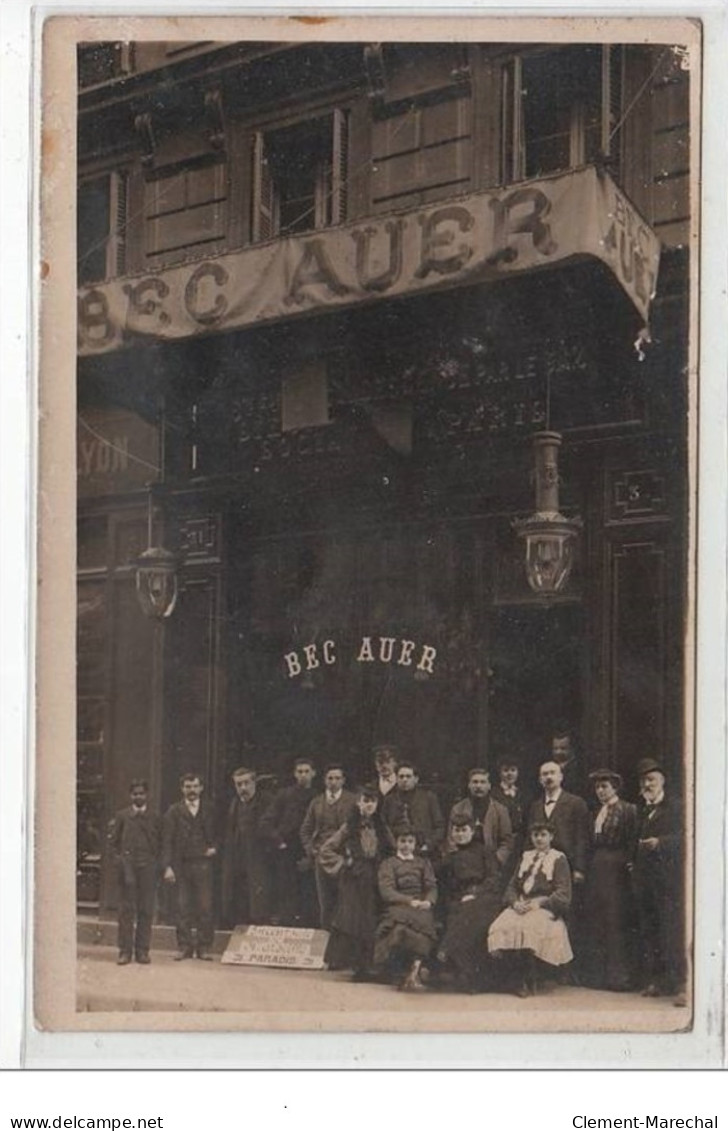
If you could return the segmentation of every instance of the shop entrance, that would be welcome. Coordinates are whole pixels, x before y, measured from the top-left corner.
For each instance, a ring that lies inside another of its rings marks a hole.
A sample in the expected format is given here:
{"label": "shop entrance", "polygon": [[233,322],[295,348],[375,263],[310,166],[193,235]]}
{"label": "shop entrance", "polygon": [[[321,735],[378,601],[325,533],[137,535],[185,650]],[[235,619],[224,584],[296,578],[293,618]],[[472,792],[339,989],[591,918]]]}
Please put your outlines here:
{"label": "shop entrance", "polygon": [[241,599],[232,622],[229,700],[229,745],[236,763],[248,757],[272,775],[286,777],[295,756],[310,755],[320,768],[330,760],[344,761],[357,781],[371,778],[371,748],[376,742],[391,741],[420,766],[422,779],[447,794],[460,791],[467,768],[484,761],[492,765],[501,753],[516,753],[529,773],[547,747],[551,727],[562,720],[579,732],[582,724],[584,627],[580,602],[544,607],[531,604],[495,606],[484,544],[489,538],[482,521],[474,524],[402,525],[259,541],[237,570],[232,584]]}
{"label": "shop entrance", "polygon": [[233,586],[240,599],[234,618],[229,709],[230,740],[275,774],[287,774],[293,757],[309,754],[320,765],[340,759],[360,782],[372,776],[371,747],[379,741],[394,742],[420,766],[423,781],[456,781],[477,751],[487,696],[482,658],[482,597],[473,576],[474,535],[445,526],[396,524],[388,527],[358,527],[325,534],[259,540],[245,562],[237,566]]}
{"label": "shop entrance", "polygon": [[548,755],[551,735],[554,729],[564,727],[577,736],[583,732],[582,720],[584,696],[584,620],[582,604],[574,602],[547,606],[539,604],[504,606],[494,609],[491,621],[489,721],[491,762],[506,754],[515,756],[523,768],[524,779],[535,782],[538,764]]}

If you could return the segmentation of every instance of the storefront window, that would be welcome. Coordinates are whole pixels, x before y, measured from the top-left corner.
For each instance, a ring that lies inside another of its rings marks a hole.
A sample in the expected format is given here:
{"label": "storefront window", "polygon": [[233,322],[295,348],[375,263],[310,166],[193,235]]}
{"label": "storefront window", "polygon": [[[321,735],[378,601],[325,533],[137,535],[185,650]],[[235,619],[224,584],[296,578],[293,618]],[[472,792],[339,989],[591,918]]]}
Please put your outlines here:
{"label": "storefront window", "polygon": [[103,768],[107,701],[107,647],[108,641],[106,576],[79,579],[78,592],[77,664],[77,899],[81,906],[96,906],[100,898],[101,864],[105,833],[104,824],[105,805]]}

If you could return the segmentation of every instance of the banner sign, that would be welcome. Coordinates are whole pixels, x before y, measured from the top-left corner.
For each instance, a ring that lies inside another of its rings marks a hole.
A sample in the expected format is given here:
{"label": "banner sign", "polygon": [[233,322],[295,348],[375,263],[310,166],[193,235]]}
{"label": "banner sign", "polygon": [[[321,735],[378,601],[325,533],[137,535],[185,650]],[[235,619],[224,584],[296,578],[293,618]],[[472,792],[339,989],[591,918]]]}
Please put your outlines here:
{"label": "banner sign", "polygon": [[324,969],[324,955],[329,936],[327,930],[250,925],[236,927],[221,960],[223,964],[251,965],[308,969]]}
{"label": "banner sign", "polygon": [[589,166],[564,175],[470,195],[428,207],[260,244],[136,277],[125,277],[81,289],[78,308],[79,351],[82,356],[104,353],[148,339],[173,340],[216,331],[225,331],[374,299],[426,292],[433,289],[493,280],[587,256],[595,257],[608,266],[645,321],[656,286],[660,241],[608,175]]}

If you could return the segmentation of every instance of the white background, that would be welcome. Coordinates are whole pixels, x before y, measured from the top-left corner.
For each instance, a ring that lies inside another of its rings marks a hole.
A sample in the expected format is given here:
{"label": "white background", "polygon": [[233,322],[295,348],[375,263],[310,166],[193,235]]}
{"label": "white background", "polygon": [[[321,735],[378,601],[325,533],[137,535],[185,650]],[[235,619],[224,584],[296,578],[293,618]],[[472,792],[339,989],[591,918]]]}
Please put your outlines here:
{"label": "white background", "polygon": [[[0,1065],[6,1070],[0,1083],[0,1131],[9,1127],[9,1116],[163,1116],[165,1131],[265,1120],[270,1127],[331,1126],[342,1122],[348,1129],[382,1122],[426,1129],[471,1123],[567,1131],[575,1115],[610,1116],[657,1114],[670,1118],[722,1113],[722,1131],[728,1131],[728,1079],[724,1072],[566,1072],[368,1073],[357,1076],[352,1072],[159,1072],[138,1070],[144,1041],[155,1047],[159,1038],[137,1038],[137,1054],[123,1074],[98,1070],[8,1071],[25,1064],[23,1033],[27,926],[25,900],[26,804],[32,752],[32,607],[28,598],[33,556],[34,363],[29,318],[32,185],[29,142],[35,125],[29,78],[33,70],[30,0],[0,0],[2,170],[0,198],[2,288],[0,292],[0,661],[0,837]],[[728,382],[726,339],[726,218],[728,88],[726,0],[699,4],[640,3],[639,8],[616,4],[554,6],[534,0],[527,9],[535,14],[690,15],[705,19],[715,63],[707,73],[704,185],[704,285],[702,302],[701,523],[699,749],[718,751],[724,774],[713,783],[718,814],[725,799],[726,618],[725,613],[726,517],[726,389]],[[145,2],[72,7],[59,1],[41,8],[97,14],[210,11],[210,6],[180,2],[168,5]],[[372,0],[366,9],[495,15],[499,8],[484,2],[450,6],[400,1],[397,7]],[[359,11],[362,5],[289,1],[284,8],[222,5],[214,12]],[[64,1038],[60,1035],[47,1069],[64,1062]],[[712,920],[725,938],[725,907]],[[402,1036],[393,1061],[405,1055],[410,1038]],[[332,1064],[336,1040],[319,1048]],[[84,1052],[84,1063],[94,1064],[93,1039]],[[720,852],[720,832],[715,829],[709,843]],[[557,1054],[561,1037],[543,1038]],[[103,1042],[97,1042],[98,1066],[104,1067]],[[662,1048],[675,1066],[666,1036]],[[270,1066],[286,1063],[271,1055]]]}

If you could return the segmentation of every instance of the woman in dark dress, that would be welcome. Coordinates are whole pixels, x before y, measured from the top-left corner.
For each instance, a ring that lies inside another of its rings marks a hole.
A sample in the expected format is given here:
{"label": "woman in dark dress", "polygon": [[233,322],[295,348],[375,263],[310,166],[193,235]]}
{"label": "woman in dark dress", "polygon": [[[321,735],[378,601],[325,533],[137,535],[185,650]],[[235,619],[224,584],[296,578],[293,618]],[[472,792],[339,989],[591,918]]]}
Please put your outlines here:
{"label": "woman in dark dress", "polygon": [[473,821],[466,817],[456,817],[451,824],[451,834],[454,850],[447,853],[438,872],[446,905],[446,929],[437,952],[437,959],[445,971],[450,970],[454,976],[456,988],[467,991],[483,988],[484,967],[487,961],[486,937],[490,926],[501,910],[502,902],[500,895],[500,869],[493,849],[474,839]]}
{"label": "woman in dark dress", "polygon": [[636,845],[638,816],[636,806],[620,799],[622,776],[605,768],[589,775],[600,807],[591,820],[592,856],[587,876],[584,909],[586,935],[582,976],[587,986],[624,992],[632,987],[634,946],[632,937],[635,919],[633,911],[630,872]]}
{"label": "woman in dark dress", "polygon": [[409,825],[402,825],[394,830],[396,853],[383,861],[378,872],[379,892],[385,908],[375,936],[374,965],[388,978],[400,978],[399,989],[406,991],[416,991],[425,989],[421,974],[423,962],[431,955],[436,939],[436,929],[433,911],[438,892],[434,870],[429,859],[416,854],[416,834]]}
{"label": "woman in dark dress", "polygon": [[365,787],[359,791],[356,807],[338,831],[326,840],[320,849],[319,863],[330,874],[339,876],[339,894],[325,959],[329,969],[353,969],[356,982],[370,979],[375,932],[379,916],[378,871],[385,850],[386,835],[378,813],[378,796],[376,790]]}

